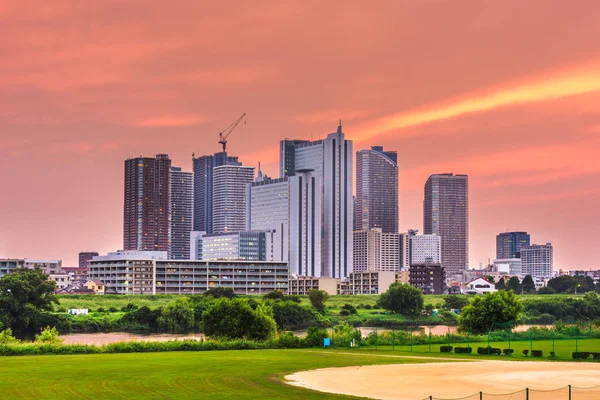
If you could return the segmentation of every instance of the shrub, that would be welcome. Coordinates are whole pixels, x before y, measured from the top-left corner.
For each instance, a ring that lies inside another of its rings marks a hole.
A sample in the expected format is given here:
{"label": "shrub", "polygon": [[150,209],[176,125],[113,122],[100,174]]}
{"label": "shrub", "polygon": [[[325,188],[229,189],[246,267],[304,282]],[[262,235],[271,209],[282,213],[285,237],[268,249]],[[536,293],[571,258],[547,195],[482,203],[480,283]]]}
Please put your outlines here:
{"label": "shrub", "polygon": [[543,355],[543,351],[541,350],[532,350],[531,353],[532,356],[535,357],[542,357]]}
{"label": "shrub", "polygon": [[291,332],[287,332],[287,333],[280,335],[278,339],[278,347],[283,348],[302,348],[305,344],[302,338],[296,336]]}
{"label": "shrub", "polygon": [[471,354],[472,352],[472,348],[470,347],[455,347],[455,353],[462,353]]}
{"label": "shrub", "polygon": [[503,354],[509,356],[510,356],[514,353],[514,349],[503,349]]}
{"label": "shrub", "polygon": [[292,301],[287,300],[285,301],[277,301],[272,303],[273,315],[279,329],[295,329],[311,325],[318,321],[317,314],[311,309]]}
{"label": "shrub", "polygon": [[498,355],[502,354],[502,350],[500,348],[484,347],[478,347],[478,351],[477,349],[478,354],[485,355]]}
{"label": "shrub", "polygon": [[522,352],[524,356],[528,356],[529,350],[525,349],[522,351]]}
{"label": "shrub", "polygon": [[309,299],[312,306],[319,312],[324,313],[325,309],[325,303],[329,297],[328,293],[322,290],[315,289],[311,289],[308,294]]}
{"label": "shrub", "polygon": [[345,303],[342,307],[343,310],[347,310],[349,312],[349,316],[351,314],[357,314],[357,311],[355,307],[350,304]]}
{"label": "shrub", "polygon": [[346,309],[341,309],[339,314],[341,315],[339,316],[348,316],[350,315],[350,311]]}
{"label": "shrub", "polygon": [[139,308],[136,304],[132,303],[128,303],[127,305],[121,308],[121,311],[124,312],[133,312],[139,309]]}
{"label": "shrub", "polygon": [[103,307],[99,307],[96,311],[99,313],[101,313],[105,312],[105,309]]}
{"label": "shrub", "polygon": [[62,342],[62,341],[59,337],[58,331],[57,331],[56,327],[52,327],[47,326],[47,327],[43,329],[41,333],[35,336],[35,342],[39,343],[58,344]]}
{"label": "shrub", "polygon": [[596,360],[600,360],[600,352],[592,352],[591,354],[593,359]]}
{"label": "shrub", "polygon": [[233,288],[229,287],[213,287],[204,292],[203,296],[208,297],[212,297],[216,299],[221,298],[225,298],[232,299],[236,297],[236,295],[234,292]]}
{"label": "shrub", "polygon": [[369,310],[373,309],[371,308],[373,307],[369,304],[365,304],[367,305],[364,305],[364,309]]}
{"label": "shrub", "polygon": [[572,355],[573,359],[587,359],[589,358],[591,353],[589,352],[573,352]]}
{"label": "shrub", "polygon": [[271,308],[265,305],[258,306],[256,310],[252,309],[245,300],[237,298],[232,300],[225,298],[221,298],[212,303],[202,316],[202,326],[204,333],[210,336],[228,338],[234,339],[239,338],[245,338],[257,340],[266,340],[272,338],[276,333],[276,325]]}
{"label": "shrub", "polygon": [[118,312],[118,309],[115,307],[110,307],[108,311],[112,313]]}
{"label": "shrub", "polygon": [[323,346],[323,339],[328,338],[328,333],[326,329],[315,327],[309,327],[307,333],[305,340],[307,346],[312,347],[318,347]]}
{"label": "shrub", "polygon": [[453,347],[451,346],[440,346],[440,352],[444,353],[448,353],[452,352]]}
{"label": "shrub", "polygon": [[13,335],[12,329],[8,328],[8,329],[1,331],[0,332],[0,344],[6,344],[17,343],[18,341]]}
{"label": "shrub", "polygon": [[282,290],[277,289],[263,295],[263,298],[267,300],[282,300],[285,296],[285,295]]}

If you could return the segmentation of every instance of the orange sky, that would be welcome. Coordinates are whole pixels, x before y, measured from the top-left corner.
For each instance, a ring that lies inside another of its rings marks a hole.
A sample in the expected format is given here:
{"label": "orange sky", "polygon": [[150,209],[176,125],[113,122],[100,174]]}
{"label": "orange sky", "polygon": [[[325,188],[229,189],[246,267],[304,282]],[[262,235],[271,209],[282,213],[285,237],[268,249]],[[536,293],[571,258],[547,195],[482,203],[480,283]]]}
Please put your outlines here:
{"label": "orange sky", "polygon": [[527,230],[536,244],[551,241],[555,246],[555,268],[600,268],[593,256],[600,235],[600,111],[600,6],[597,2],[499,1],[311,1],[249,2],[159,1],[48,2],[0,0],[0,163],[0,257],[62,258],[67,266],[75,265],[79,250],[111,251],[122,247],[123,160],[129,156],[169,153],[175,165],[191,169],[191,153],[208,154],[219,150],[217,133],[246,111],[248,124],[239,126],[228,141],[229,152],[251,166],[261,161],[266,173],[277,176],[277,141],[284,137],[315,139],[335,130],[338,118],[342,118],[346,135],[355,141],[356,150],[377,144],[399,152],[401,229],[422,229],[423,184],[431,173],[456,172],[470,175],[471,267],[495,256],[495,234],[507,230]]}

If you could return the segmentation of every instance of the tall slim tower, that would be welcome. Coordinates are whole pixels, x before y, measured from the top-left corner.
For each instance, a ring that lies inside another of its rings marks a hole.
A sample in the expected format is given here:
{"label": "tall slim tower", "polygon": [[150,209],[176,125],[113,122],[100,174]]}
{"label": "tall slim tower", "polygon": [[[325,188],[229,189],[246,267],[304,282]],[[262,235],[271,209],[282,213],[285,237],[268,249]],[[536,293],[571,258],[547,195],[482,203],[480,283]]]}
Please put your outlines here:
{"label": "tall slim tower", "polygon": [[356,230],[367,230],[373,228],[381,228],[383,233],[398,233],[398,169],[396,152],[384,152],[382,146],[376,146],[369,149],[361,150],[356,153],[356,196],[355,219]]}
{"label": "tall slim tower", "polygon": [[450,174],[435,174],[430,176],[424,187],[424,234],[437,234],[441,237],[442,265],[446,270],[447,276],[455,275],[468,268],[469,262],[469,230],[468,207],[468,176]]}
{"label": "tall slim tower", "polygon": [[165,154],[158,154],[155,158],[141,157],[125,160],[124,201],[124,250],[168,251],[169,243],[169,199],[171,159]]}
{"label": "tall slim tower", "polygon": [[183,171],[178,167],[172,167],[170,182],[171,187],[170,191],[171,195],[170,206],[170,237],[168,255],[170,259],[189,259],[190,243],[190,233],[193,228],[193,173]]}
{"label": "tall slim tower", "polygon": [[226,152],[220,152],[213,155],[202,156],[193,159],[194,189],[194,196],[193,207],[194,205],[193,228],[194,231],[203,231],[209,233],[213,233],[213,172],[214,168],[222,165],[241,165],[237,157],[228,156]]}
{"label": "tall slim tower", "polygon": [[252,183],[254,178],[254,167],[235,165],[222,165],[214,168],[213,173],[213,233],[234,232],[240,232],[245,230],[246,224],[246,185]]}
{"label": "tall slim tower", "polygon": [[280,178],[287,177],[295,175],[295,149],[297,145],[305,143],[309,143],[309,141],[303,140],[295,140],[285,139],[280,141]]}
{"label": "tall slim tower", "polygon": [[354,220],[352,191],[353,157],[353,144],[351,140],[346,140],[340,123],[336,132],[328,135],[326,139],[309,142],[302,142],[294,145],[294,166],[288,163],[288,170],[301,171],[311,171],[311,176],[317,179],[320,183],[322,216],[321,257],[322,263],[321,276],[340,278],[347,277],[352,270],[353,260],[353,226]]}

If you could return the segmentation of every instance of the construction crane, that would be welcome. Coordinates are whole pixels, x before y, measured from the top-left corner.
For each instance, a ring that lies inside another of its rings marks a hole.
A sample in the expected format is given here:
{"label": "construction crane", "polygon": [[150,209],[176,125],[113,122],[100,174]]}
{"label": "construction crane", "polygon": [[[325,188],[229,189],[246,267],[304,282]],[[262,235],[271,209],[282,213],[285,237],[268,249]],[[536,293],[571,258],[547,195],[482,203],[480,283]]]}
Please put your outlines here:
{"label": "construction crane", "polygon": [[219,139],[218,143],[222,144],[224,154],[226,152],[226,148],[227,140],[228,137],[238,125],[245,117],[247,113],[243,113],[241,116],[228,127],[224,130],[219,133]]}

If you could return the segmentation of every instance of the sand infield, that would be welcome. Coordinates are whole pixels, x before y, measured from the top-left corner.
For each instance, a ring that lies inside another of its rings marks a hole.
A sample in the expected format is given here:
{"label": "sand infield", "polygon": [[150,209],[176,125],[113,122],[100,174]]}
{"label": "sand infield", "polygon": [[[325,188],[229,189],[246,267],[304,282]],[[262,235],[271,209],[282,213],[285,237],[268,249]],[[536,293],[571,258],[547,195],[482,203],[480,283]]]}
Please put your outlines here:
{"label": "sand infield", "polygon": [[[320,391],[386,400],[413,399],[421,400],[429,396],[448,399],[453,399],[472,395],[480,391],[490,394],[503,394],[520,390],[527,387],[533,390],[549,390],[571,385],[581,387],[600,385],[600,364],[584,363],[508,361],[470,361],[468,362],[449,362],[425,364],[407,364],[330,368],[299,372],[285,377],[289,384]],[[568,390],[543,393],[530,391],[530,400],[568,400]],[[600,388],[587,391],[578,391],[573,400],[600,399]],[[524,393],[496,398],[497,399],[524,399]]]}

